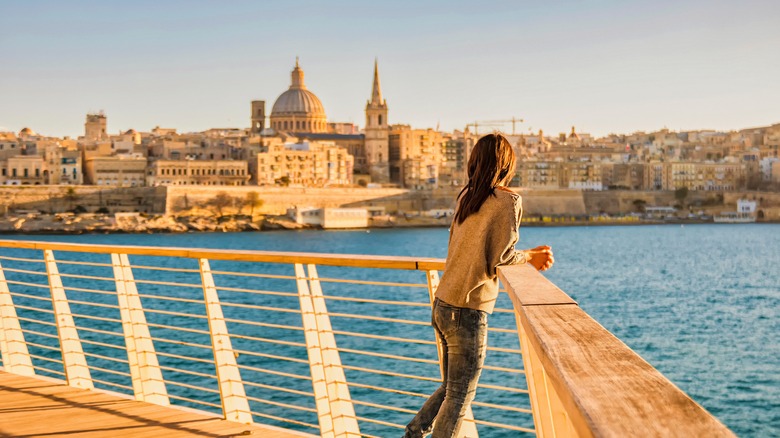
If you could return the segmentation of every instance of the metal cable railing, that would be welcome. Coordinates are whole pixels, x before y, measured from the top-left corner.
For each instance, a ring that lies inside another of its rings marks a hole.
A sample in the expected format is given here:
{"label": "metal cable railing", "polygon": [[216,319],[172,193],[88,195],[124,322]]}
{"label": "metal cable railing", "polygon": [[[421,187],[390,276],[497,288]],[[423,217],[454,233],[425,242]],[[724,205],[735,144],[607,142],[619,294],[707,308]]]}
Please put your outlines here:
{"label": "metal cable railing", "polygon": [[[68,376],[69,383],[111,390],[154,403],[177,404],[222,414],[229,420],[262,422],[312,433],[326,433],[323,427],[370,436],[397,435],[442,380],[436,338],[430,324],[431,296],[443,264],[440,260],[349,256],[170,249],[19,242],[0,242],[0,298],[4,293],[14,311],[1,314],[4,319],[16,318],[32,370],[57,378]],[[514,436],[519,432],[533,434],[533,422],[511,302],[503,296],[489,327],[489,350],[476,399],[464,427],[476,429],[485,436]],[[2,363],[7,371],[24,369],[23,351]],[[320,422],[323,415],[330,415],[327,426]],[[67,339],[60,333],[77,333]]]}

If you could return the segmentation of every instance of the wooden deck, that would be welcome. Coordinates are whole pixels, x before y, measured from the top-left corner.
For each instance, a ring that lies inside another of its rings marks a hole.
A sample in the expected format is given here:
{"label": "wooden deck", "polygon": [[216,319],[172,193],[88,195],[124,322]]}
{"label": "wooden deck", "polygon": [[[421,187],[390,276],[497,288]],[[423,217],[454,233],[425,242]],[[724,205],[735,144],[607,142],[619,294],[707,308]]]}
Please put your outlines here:
{"label": "wooden deck", "polygon": [[269,426],[240,424],[174,407],[164,407],[137,401],[100,391],[92,391],[74,388],[52,380],[15,375],[0,371],[0,438],[21,436],[36,437],[64,436],[71,437],[209,437],[254,436],[267,438],[308,437],[314,436]]}

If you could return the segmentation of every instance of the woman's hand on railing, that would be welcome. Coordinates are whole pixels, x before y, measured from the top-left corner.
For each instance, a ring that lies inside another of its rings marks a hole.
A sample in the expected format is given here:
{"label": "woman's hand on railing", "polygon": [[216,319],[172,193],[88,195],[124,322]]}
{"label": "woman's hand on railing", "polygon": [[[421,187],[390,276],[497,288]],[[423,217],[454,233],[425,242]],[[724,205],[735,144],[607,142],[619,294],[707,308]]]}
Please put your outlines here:
{"label": "woman's hand on railing", "polygon": [[544,271],[550,268],[554,263],[554,259],[553,252],[550,246],[543,245],[527,250],[525,249],[527,262],[540,271]]}

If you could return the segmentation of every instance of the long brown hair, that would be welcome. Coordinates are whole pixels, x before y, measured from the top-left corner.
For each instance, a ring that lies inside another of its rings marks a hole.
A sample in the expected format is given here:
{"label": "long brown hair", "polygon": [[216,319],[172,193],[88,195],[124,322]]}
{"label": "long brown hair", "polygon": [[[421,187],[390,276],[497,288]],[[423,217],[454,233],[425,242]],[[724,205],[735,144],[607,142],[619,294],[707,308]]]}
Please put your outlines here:
{"label": "long brown hair", "polygon": [[459,196],[460,200],[454,220],[460,225],[469,215],[477,212],[488,197],[494,194],[495,187],[508,184],[514,176],[516,161],[515,154],[510,143],[503,135],[497,133],[486,135],[479,139],[473,149],[468,164],[468,181],[466,185],[461,191]]}

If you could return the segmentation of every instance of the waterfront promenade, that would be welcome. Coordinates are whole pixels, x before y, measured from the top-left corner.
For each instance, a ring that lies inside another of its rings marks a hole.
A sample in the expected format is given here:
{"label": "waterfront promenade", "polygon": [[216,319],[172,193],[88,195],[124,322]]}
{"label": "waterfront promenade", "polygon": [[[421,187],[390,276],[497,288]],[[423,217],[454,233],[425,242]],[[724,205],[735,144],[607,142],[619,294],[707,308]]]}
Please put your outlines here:
{"label": "waterfront promenade", "polygon": [[[3,367],[6,372],[25,376],[56,375],[80,391],[109,387],[151,404],[194,406],[236,422],[285,424],[292,429],[328,436],[396,436],[430,386],[440,378],[427,372],[439,367],[437,340],[428,341],[430,329],[424,318],[444,261],[426,258],[72,244],[51,242],[0,241],[0,299]],[[513,305],[495,309],[492,339],[513,336],[521,348],[510,348],[491,342],[492,356],[507,355],[505,366],[486,365],[480,391],[489,398],[476,399],[463,431],[469,436],[512,436],[523,433],[545,436],[629,436],[641,430],[645,436],[734,436],[727,428],[579,308],[571,298],[529,266],[502,267],[500,275]],[[419,298],[403,301],[378,295],[368,297],[346,296],[342,290],[350,285],[377,286],[393,290],[393,297],[411,292]],[[282,275],[258,269],[264,264],[287,267],[295,275]],[[361,311],[348,313],[332,308],[339,302],[360,303]],[[395,273],[396,281],[380,281],[371,273],[388,270]],[[411,327],[407,331],[378,329],[382,324]],[[147,270],[157,274],[152,281],[134,273]],[[162,280],[160,274],[175,273],[175,280]],[[239,276],[241,288],[225,280]],[[375,330],[364,330],[363,320],[371,322]],[[238,296],[247,294],[255,299],[240,302]],[[184,287],[189,292],[174,295],[173,290]],[[279,288],[282,279],[294,289]],[[196,268],[172,264],[174,259]],[[81,299],[79,294],[91,294],[92,300]],[[160,308],[159,300],[175,304]]]}

